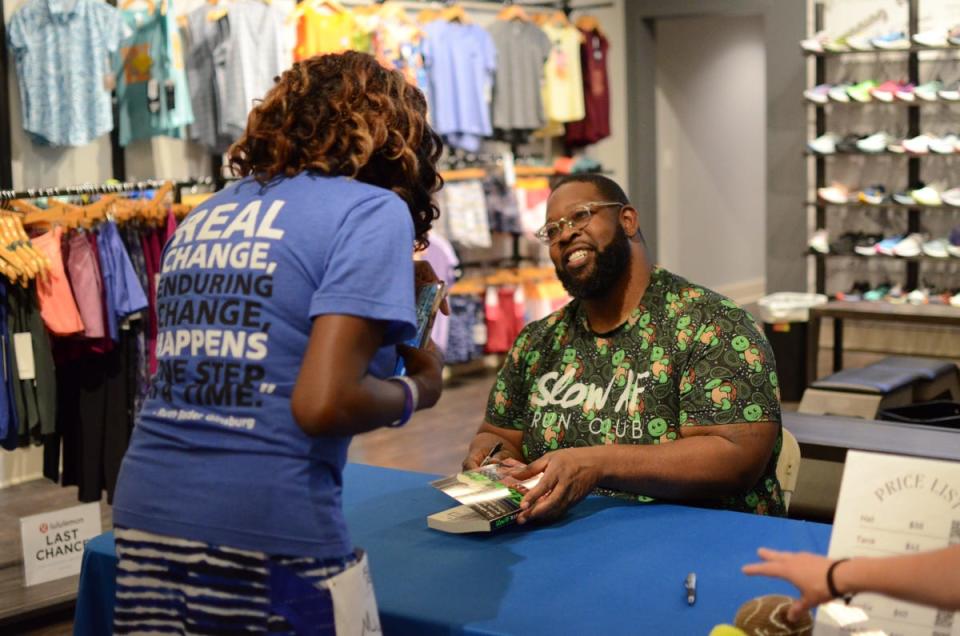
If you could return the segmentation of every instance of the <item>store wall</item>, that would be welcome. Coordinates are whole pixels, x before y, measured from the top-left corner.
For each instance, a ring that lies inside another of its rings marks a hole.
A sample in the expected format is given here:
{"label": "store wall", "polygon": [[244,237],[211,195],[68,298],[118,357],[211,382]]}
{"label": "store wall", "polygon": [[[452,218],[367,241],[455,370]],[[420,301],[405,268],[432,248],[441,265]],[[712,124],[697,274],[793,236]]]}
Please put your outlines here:
{"label": "store wall", "polygon": [[[806,34],[807,4],[799,1],[755,0],[673,0],[668,3],[651,0],[632,0],[624,6],[631,48],[627,63],[630,114],[628,140],[631,192],[640,209],[647,234],[658,235],[658,172],[656,102],[653,88],[656,84],[656,46],[660,35],[655,28],[655,20],[686,17],[756,16],[762,17],[766,72],[766,140],[765,145],[766,175],[755,187],[765,192],[765,235],[757,249],[764,253],[767,291],[806,290],[807,263],[799,255],[805,250],[806,218],[802,204],[806,195],[806,168],[802,153],[806,138],[805,131],[806,111],[801,96],[806,83],[804,58],[800,55],[798,43]],[[684,43],[691,48],[700,47],[696,40]],[[659,256],[656,246],[652,246],[655,256]],[[728,258],[740,257],[736,252]]]}
{"label": "store wall", "polygon": [[672,271],[745,302],[754,300],[764,292],[765,250],[765,147],[766,131],[765,48],[762,16],[690,17],[661,19],[656,22],[656,130],[657,144],[658,262]]}

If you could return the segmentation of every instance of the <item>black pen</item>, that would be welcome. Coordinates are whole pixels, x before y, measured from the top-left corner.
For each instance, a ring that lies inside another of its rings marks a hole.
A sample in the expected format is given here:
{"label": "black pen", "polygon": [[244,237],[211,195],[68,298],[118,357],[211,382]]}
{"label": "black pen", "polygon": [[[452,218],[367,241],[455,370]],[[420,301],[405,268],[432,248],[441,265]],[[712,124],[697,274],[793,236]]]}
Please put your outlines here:
{"label": "black pen", "polygon": [[480,464],[480,466],[486,465],[489,461],[493,459],[494,455],[499,452],[502,448],[502,443],[498,442],[488,453],[485,457]]}
{"label": "black pen", "polygon": [[692,572],[687,575],[684,584],[686,592],[688,605],[693,605],[696,601],[696,574]]}

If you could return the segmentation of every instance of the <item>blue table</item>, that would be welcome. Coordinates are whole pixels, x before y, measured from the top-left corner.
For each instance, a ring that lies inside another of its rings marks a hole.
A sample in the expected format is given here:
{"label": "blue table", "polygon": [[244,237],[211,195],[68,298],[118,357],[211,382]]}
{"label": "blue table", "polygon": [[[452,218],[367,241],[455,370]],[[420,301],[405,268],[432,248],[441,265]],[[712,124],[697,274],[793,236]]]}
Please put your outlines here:
{"label": "blue table", "polygon": [[[749,578],[740,573],[740,565],[754,561],[757,546],[826,553],[829,539],[830,525],[662,504],[641,506],[607,498],[589,497],[558,524],[535,528],[511,528],[494,535],[450,535],[427,529],[425,516],[454,505],[453,501],[428,485],[429,475],[353,464],[345,472],[344,506],[354,541],[369,552],[383,628],[386,634],[568,634],[706,634],[716,623],[731,622],[739,606],[751,597],[769,593],[795,593],[791,586],[774,580]],[[75,634],[107,634],[111,623],[116,560],[111,532],[88,542],[83,562],[75,621]],[[696,605],[688,607],[682,581],[693,570],[699,579]]]}

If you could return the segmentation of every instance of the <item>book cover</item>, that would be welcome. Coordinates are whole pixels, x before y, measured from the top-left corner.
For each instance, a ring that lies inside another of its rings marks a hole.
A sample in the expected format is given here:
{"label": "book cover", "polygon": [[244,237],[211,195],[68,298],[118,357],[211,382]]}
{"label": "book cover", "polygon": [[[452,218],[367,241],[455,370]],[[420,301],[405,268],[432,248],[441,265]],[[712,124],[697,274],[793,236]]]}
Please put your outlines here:
{"label": "book cover", "polygon": [[433,486],[462,504],[459,506],[428,516],[428,526],[441,531],[453,533],[490,532],[513,524],[520,511],[520,504],[526,492],[538,483],[542,474],[521,482],[508,477],[507,469],[498,464],[491,464],[477,469],[463,472],[431,482]]}

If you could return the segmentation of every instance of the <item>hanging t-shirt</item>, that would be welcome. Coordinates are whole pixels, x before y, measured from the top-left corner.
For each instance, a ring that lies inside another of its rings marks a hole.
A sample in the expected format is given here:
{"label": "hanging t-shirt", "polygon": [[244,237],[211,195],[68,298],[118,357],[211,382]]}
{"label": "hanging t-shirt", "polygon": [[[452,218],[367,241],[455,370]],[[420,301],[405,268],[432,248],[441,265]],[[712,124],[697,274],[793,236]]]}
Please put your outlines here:
{"label": "hanging t-shirt", "polygon": [[446,238],[453,242],[465,247],[489,248],[492,244],[486,200],[482,183],[476,180],[447,183],[438,195],[438,203],[442,210],[441,218],[445,217],[447,221]]}
{"label": "hanging t-shirt", "polygon": [[55,146],[81,146],[112,130],[114,125],[112,111],[110,83],[114,74],[110,62],[126,33],[119,10],[100,0],[30,0],[13,14],[7,27],[7,41],[17,67],[24,130],[38,143]]}
{"label": "hanging t-shirt", "polygon": [[93,251],[86,235],[78,232],[69,239],[69,245],[66,270],[84,327],[83,337],[88,338],[104,338],[107,334],[103,297],[103,286],[101,272],[97,256]]}
{"label": "hanging t-shirt", "polygon": [[60,336],[76,334],[84,332],[85,328],[66,274],[61,251],[62,227],[57,226],[46,233],[32,239],[32,243],[51,263],[46,275],[37,278],[37,291],[41,314],[45,324],[52,334]]}
{"label": "hanging t-shirt", "polygon": [[174,14],[171,0],[159,0],[153,13],[143,8],[124,9],[121,14],[133,35],[122,43],[120,54],[121,65],[117,78],[117,95],[119,103],[119,142],[124,147],[134,140],[159,136],[182,137],[183,127],[193,123],[193,114],[186,78],[182,45]]}
{"label": "hanging t-shirt", "polygon": [[229,35],[229,25],[225,17],[218,20],[208,20],[211,10],[209,6],[204,5],[187,14],[187,42],[186,69],[194,121],[189,130],[190,139],[197,141],[212,151],[219,153],[225,152],[234,139],[219,132],[221,114],[217,99],[218,92],[223,92],[217,86],[223,82],[222,66],[215,65],[215,53],[220,52]]}
{"label": "hanging t-shirt", "polygon": [[546,123],[542,98],[545,64],[551,52],[551,43],[543,31],[533,23],[517,20],[497,20],[487,29],[496,47],[498,63],[496,71],[493,99],[493,127],[499,131],[532,131],[540,128]]}
{"label": "hanging t-shirt", "polygon": [[320,10],[308,3],[303,8],[297,24],[297,45],[294,50],[294,61],[300,61],[318,55],[353,50],[365,52],[370,51],[370,35],[349,11],[331,12]]}
{"label": "hanging t-shirt", "polygon": [[581,32],[573,25],[561,26],[548,24],[543,27],[543,31],[550,40],[552,47],[545,69],[544,97],[545,111],[548,120],[561,123],[582,120],[585,112],[582,75],[580,61]]}
{"label": "hanging t-shirt", "polygon": [[582,31],[584,40],[581,46],[581,62],[583,78],[583,88],[585,107],[585,117],[579,121],[566,123],[566,145],[575,147],[593,144],[610,135],[610,98],[607,69],[607,53],[609,45],[605,36],[600,31]]}
{"label": "hanging t-shirt", "polygon": [[344,313],[386,323],[385,342],[372,361],[367,372],[380,379],[392,375],[397,358],[395,345],[415,335],[413,260],[414,227],[408,207],[395,193],[353,180],[302,173],[292,178],[278,178],[266,188],[248,177],[226,188],[190,213],[165,247],[158,293],[158,369],[125,458],[114,503],[114,522],[121,526],[232,547],[278,554],[332,558],[352,553],[341,508],[342,473],[350,437],[306,436],[293,419],[289,403],[316,316]]}
{"label": "hanging t-shirt", "polygon": [[101,266],[106,294],[107,320],[110,337],[115,342],[119,342],[119,332],[121,320],[148,307],[148,301],[115,225],[111,220],[100,226],[97,238]]}
{"label": "hanging t-shirt", "polygon": [[424,26],[426,37],[422,45],[429,83],[430,107],[434,129],[451,145],[469,151],[478,151],[482,138],[491,136],[490,104],[493,76],[497,66],[496,49],[488,32],[478,25],[438,20]]}
{"label": "hanging t-shirt", "polygon": [[421,89],[430,103],[428,81],[422,53],[424,33],[417,25],[408,23],[398,19],[383,18],[376,21],[375,29],[371,35],[371,51],[380,63],[389,68],[400,71],[409,83]]}

